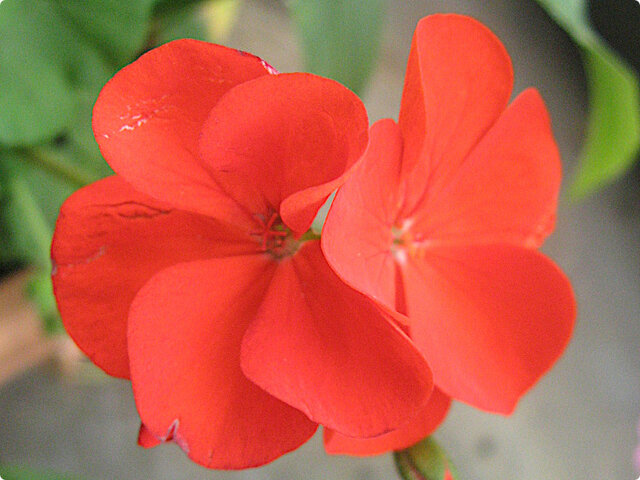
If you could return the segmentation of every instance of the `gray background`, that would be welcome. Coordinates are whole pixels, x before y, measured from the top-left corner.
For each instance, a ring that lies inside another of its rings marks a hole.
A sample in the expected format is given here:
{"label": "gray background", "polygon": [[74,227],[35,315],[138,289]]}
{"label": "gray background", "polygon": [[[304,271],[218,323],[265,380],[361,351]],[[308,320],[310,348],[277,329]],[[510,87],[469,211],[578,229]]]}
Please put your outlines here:
{"label": "gray background", "polygon": [[[570,275],[578,298],[579,314],[574,339],[562,360],[521,403],[515,414],[509,418],[493,416],[456,403],[437,436],[456,462],[462,479],[552,480],[565,479],[635,479],[632,457],[636,442],[636,424],[640,411],[640,314],[639,272],[640,204],[636,176],[629,176],[580,205],[561,204],[556,231],[543,249]],[[323,452],[319,435],[299,450],[261,469],[239,472],[214,472],[195,466],[172,444],[148,452],[135,446],[138,422],[128,383],[111,379],[94,382],[62,382],[50,369],[41,368],[24,375],[0,389],[0,460],[75,472],[93,480],[177,479],[397,479],[390,455],[366,459],[327,456]],[[577,50],[563,33],[533,1],[390,1],[379,65],[364,99],[372,121],[385,117],[397,117],[407,56],[414,27],[420,17],[437,12],[459,12],[474,16],[491,28],[503,41],[512,58],[515,71],[515,94],[532,85],[540,90],[549,107],[568,178],[575,167],[585,124],[586,101],[585,82]],[[239,21],[227,44],[263,57],[281,71],[301,70],[300,56],[290,21],[281,5],[267,1],[246,1],[243,5]]]}

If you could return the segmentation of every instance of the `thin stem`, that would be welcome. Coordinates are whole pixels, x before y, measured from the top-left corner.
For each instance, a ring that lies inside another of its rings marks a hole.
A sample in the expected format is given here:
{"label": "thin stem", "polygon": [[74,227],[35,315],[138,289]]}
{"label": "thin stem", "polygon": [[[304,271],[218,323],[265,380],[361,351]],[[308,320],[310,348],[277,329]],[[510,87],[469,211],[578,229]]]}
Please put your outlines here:
{"label": "thin stem", "polygon": [[31,192],[22,178],[14,176],[10,182],[10,187],[13,192],[14,201],[17,202],[19,208],[22,214],[22,220],[30,232],[33,240],[36,251],[33,256],[33,260],[40,266],[46,268],[50,265],[49,252],[52,234],[51,228],[44,217]]}
{"label": "thin stem", "polygon": [[299,238],[299,242],[304,242],[312,240],[320,240],[321,236],[317,233],[310,229]]}
{"label": "thin stem", "polygon": [[96,174],[71,163],[65,160],[63,156],[54,155],[40,148],[33,148],[29,149],[22,149],[20,152],[23,158],[27,161],[78,187],[83,187],[101,178]]}

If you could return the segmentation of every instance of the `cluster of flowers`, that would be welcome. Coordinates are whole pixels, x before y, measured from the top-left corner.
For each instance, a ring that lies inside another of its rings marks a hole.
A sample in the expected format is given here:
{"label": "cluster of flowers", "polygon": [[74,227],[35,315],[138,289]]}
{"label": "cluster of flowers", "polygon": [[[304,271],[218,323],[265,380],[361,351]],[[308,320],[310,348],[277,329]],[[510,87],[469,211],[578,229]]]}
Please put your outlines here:
{"label": "cluster of flowers", "polygon": [[[121,71],[104,87],[94,109],[93,127],[101,152],[117,174],[77,191],[62,207],[52,246],[54,290],[66,330],[94,363],[111,375],[130,379],[141,420],[139,443],[147,447],[174,440],[194,462],[213,468],[237,469],[262,465],[304,444],[322,424],[328,453],[370,455],[407,447],[428,435],[443,421],[453,398],[487,411],[506,414],[559,357],[570,338],[576,309],[571,286],[558,267],[536,250],[553,228],[561,168],[546,109],[537,91],[529,88],[508,105],[513,79],[511,61],[499,40],[477,21],[456,14],[426,17],[418,25],[412,44],[398,123],[387,118],[369,127],[365,107],[353,93],[331,80],[304,73],[280,74],[259,58],[232,49],[193,40],[179,40],[154,49]],[[338,189],[320,236],[309,228],[321,205]]]}

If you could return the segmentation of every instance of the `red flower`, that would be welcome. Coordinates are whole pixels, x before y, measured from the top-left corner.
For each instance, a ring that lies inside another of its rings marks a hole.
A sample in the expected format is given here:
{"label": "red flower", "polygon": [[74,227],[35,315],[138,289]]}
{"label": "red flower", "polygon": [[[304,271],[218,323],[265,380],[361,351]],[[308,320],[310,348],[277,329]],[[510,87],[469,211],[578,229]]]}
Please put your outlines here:
{"label": "red flower", "polygon": [[[575,303],[570,283],[557,266],[536,250],[553,228],[562,169],[546,109],[537,91],[529,88],[507,106],[512,86],[512,66],[502,43],[486,28],[471,18],[455,15],[439,15],[423,18],[416,30],[409,59],[398,124],[391,120],[381,120],[370,129],[370,144],[356,172],[338,192],[323,229],[322,246],[328,262],[344,281],[384,305],[407,315],[405,328],[431,366],[436,386],[445,395],[488,411],[509,414],[520,399],[560,356],[570,337],[575,316]],[[328,431],[325,437],[327,450],[334,453],[372,454],[408,446],[430,433],[444,417],[449,403],[438,396],[436,405],[404,429],[376,439],[357,441]]]}
{"label": "red flower", "polygon": [[348,436],[371,437],[397,428],[426,404],[432,388],[430,372],[422,356],[399,328],[366,297],[343,284],[325,262],[317,240],[305,235],[316,213],[331,191],[342,183],[366,147],[368,123],[363,106],[353,94],[333,81],[306,74],[279,74],[255,56],[205,43],[185,39],[155,49],[118,73],[103,89],[94,110],[94,131],[102,153],[117,175],[92,184],[71,196],[62,208],[52,247],[54,289],[67,331],[94,362],[111,375],[130,379],[142,424],[139,440],[145,447],[173,439],[196,463],[215,468],[242,468],[264,464],[301,445],[313,434],[319,423]]}

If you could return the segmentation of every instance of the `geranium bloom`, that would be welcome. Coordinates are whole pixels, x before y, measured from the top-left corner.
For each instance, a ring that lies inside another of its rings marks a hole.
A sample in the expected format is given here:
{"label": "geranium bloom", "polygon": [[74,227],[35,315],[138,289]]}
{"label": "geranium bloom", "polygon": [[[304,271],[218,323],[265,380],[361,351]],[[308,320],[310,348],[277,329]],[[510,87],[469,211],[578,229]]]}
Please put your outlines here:
{"label": "geranium bloom", "polygon": [[304,443],[321,424],[348,436],[372,437],[398,428],[426,404],[432,389],[431,373],[424,359],[405,334],[374,303],[339,280],[324,260],[317,238],[307,232],[316,213],[331,191],[340,185],[366,149],[368,122],[363,105],[351,92],[333,81],[307,74],[279,74],[254,55],[186,39],[158,47],[118,73],[103,89],[95,106],[93,128],[102,153],[117,175],[90,185],[71,196],[61,210],[52,247],[54,290],[67,331],[93,362],[113,376],[130,378],[142,424],[138,441],[146,447],[172,439],[196,462],[212,468],[242,468],[264,464]]}
{"label": "geranium bloom", "polygon": [[425,18],[418,25],[410,52],[398,124],[391,120],[378,121],[370,130],[370,143],[361,164],[335,197],[322,233],[322,248],[329,263],[342,279],[381,304],[407,315],[404,327],[429,362],[440,399],[438,408],[426,409],[421,416],[399,431],[374,439],[357,441],[329,431],[325,435],[326,448],[333,453],[372,454],[408,446],[430,433],[444,417],[451,397],[487,411],[507,414],[513,411],[518,400],[556,361],[569,341],[575,316],[575,303],[570,283],[557,266],[536,250],[553,229],[561,168],[546,109],[536,90],[526,90],[508,106],[513,76],[511,62],[502,44],[487,28],[471,18],[455,15],[438,15]]}

